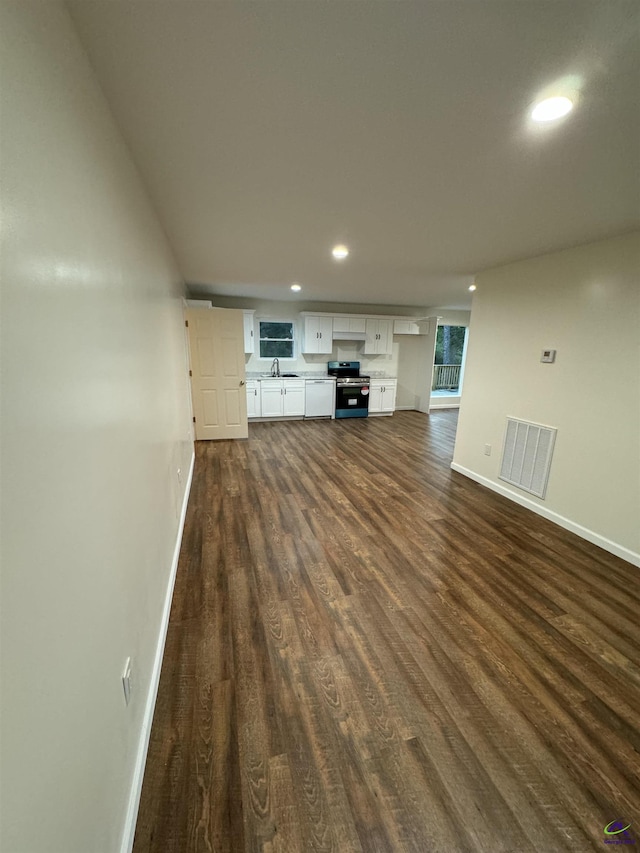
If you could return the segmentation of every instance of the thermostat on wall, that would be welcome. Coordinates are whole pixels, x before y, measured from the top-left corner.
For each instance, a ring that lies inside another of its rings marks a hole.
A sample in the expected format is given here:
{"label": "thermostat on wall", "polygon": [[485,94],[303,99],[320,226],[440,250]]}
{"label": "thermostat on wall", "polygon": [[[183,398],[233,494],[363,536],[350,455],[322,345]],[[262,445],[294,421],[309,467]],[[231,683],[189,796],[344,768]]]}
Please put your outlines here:
{"label": "thermostat on wall", "polygon": [[547,349],[542,351],[542,353],[540,361],[544,363],[552,363],[555,361],[556,353],[556,349]]}

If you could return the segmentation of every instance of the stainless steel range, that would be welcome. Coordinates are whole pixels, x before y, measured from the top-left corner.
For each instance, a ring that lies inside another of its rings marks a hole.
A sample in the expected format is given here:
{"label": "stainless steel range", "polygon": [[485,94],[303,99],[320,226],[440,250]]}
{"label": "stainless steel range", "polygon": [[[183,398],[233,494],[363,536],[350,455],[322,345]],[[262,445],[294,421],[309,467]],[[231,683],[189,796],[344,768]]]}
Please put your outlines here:
{"label": "stainless steel range", "polygon": [[370,376],[360,376],[360,362],[356,361],[328,362],[328,374],[336,377],[336,399],[335,418],[367,417],[369,405]]}

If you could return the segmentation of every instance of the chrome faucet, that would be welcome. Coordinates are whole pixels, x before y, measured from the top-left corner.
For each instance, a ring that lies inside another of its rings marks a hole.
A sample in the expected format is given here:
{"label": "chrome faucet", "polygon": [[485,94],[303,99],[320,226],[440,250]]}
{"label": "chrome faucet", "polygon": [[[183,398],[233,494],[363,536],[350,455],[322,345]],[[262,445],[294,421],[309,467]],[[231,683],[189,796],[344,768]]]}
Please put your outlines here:
{"label": "chrome faucet", "polygon": [[273,360],[271,368],[271,375],[274,377],[280,377],[280,367],[279,360],[276,356]]}

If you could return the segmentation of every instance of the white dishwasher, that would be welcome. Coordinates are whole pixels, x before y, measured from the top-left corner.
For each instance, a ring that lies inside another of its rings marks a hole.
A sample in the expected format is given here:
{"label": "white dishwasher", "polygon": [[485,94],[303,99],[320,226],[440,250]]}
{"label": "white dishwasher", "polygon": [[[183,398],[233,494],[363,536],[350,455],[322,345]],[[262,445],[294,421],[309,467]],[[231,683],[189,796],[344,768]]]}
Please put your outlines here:
{"label": "white dishwasher", "polygon": [[307,379],[305,383],[306,387],[305,392],[305,418],[334,417],[335,403],[335,386],[336,384],[334,379]]}

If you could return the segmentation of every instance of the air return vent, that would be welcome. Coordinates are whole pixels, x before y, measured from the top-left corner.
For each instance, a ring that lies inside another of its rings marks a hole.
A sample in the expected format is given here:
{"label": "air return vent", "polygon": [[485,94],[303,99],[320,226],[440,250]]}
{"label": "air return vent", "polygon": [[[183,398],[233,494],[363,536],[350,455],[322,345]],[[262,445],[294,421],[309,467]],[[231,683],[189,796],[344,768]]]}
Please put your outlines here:
{"label": "air return vent", "polygon": [[557,429],[513,418],[507,418],[507,423],[500,474],[501,479],[539,497],[544,499]]}

